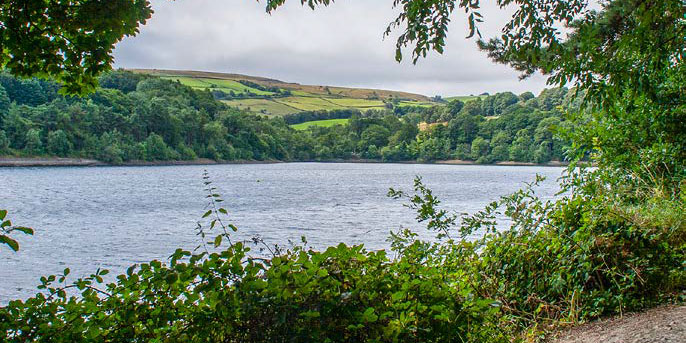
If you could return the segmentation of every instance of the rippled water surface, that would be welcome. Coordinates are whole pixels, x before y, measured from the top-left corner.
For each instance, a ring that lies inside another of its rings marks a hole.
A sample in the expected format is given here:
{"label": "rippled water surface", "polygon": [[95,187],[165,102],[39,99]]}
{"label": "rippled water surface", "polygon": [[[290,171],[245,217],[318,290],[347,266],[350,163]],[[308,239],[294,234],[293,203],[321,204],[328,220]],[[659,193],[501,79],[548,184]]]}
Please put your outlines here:
{"label": "rippled water surface", "polygon": [[548,178],[537,190],[540,195],[551,198],[558,189],[556,180],[562,173],[562,168],[399,164],[368,164],[285,163],[277,164],[133,167],[0,168],[0,208],[8,209],[13,223],[34,227],[35,236],[19,237],[21,251],[12,254],[7,248],[0,248],[0,305],[11,299],[33,295],[40,275],[59,273],[68,265],[74,276],[80,276],[100,268],[110,269],[113,275],[123,272],[130,264],[166,258],[178,247],[192,249],[200,243],[194,229],[206,206],[202,175],[205,168],[223,197],[233,223],[240,228],[237,238],[246,239],[258,233],[270,244],[287,245],[289,239],[299,241],[301,236],[306,236],[310,245],[319,248],[340,242],[355,244],[363,243],[370,249],[384,248],[389,231],[400,227],[423,228],[414,219],[414,214],[400,202],[385,197],[389,187],[410,190],[415,175],[420,175],[447,208],[460,212],[475,212],[488,203],[533,181],[537,173]]}

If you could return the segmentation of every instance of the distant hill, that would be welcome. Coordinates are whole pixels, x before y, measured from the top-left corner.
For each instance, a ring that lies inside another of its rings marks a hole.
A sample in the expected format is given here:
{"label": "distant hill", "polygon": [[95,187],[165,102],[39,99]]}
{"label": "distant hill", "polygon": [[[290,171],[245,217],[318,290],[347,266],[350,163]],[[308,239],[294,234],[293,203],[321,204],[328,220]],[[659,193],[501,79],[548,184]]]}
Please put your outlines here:
{"label": "distant hill", "polygon": [[198,89],[206,89],[212,91],[218,99],[231,106],[249,110],[258,113],[273,115],[282,115],[316,110],[355,109],[363,110],[374,109],[384,109],[389,103],[395,106],[419,106],[426,107],[438,104],[426,96],[412,93],[386,90],[313,85],[305,85],[287,82],[269,78],[236,74],[196,71],[163,70],[155,69],[132,69],[133,72],[154,75],[164,78],[178,81],[185,85]]}

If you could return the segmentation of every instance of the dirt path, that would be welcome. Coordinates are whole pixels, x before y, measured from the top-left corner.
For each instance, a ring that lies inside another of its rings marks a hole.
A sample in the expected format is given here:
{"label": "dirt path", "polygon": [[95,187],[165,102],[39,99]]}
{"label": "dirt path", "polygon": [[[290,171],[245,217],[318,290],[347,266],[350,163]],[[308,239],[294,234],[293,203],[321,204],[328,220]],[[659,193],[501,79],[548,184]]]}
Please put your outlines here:
{"label": "dirt path", "polygon": [[557,340],[553,340],[552,343],[649,343],[657,342],[674,343],[686,343],[686,305],[680,306],[663,306],[641,313],[626,315],[621,318],[608,319],[582,325],[562,332]]}

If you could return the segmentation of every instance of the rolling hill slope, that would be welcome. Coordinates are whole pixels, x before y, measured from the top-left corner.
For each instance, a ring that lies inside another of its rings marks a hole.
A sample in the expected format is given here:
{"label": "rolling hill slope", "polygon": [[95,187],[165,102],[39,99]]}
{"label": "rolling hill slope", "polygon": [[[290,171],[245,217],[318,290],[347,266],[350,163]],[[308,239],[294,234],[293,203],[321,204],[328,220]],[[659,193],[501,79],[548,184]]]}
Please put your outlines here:
{"label": "rolling hill slope", "polygon": [[357,109],[363,111],[371,109],[384,109],[388,101],[397,106],[432,106],[437,104],[428,97],[423,95],[404,92],[374,89],[354,88],[298,84],[267,78],[236,74],[195,71],[161,70],[156,69],[132,69],[133,72],[153,75],[177,81],[196,89],[206,89],[211,91],[220,99],[228,105],[258,113],[273,115],[283,115],[307,111],[346,109]]}

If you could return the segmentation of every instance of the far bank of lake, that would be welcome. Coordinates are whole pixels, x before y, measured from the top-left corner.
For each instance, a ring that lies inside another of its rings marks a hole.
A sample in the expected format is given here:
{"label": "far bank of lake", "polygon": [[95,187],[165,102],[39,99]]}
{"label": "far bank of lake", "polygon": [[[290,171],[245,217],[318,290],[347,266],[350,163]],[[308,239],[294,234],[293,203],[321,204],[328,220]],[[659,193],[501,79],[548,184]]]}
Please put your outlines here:
{"label": "far bank of lake", "polygon": [[[116,166],[163,166],[186,165],[206,165],[229,164],[257,164],[280,163],[314,162],[325,163],[387,163],[410,164],[436,164],[459,165],[484,165],[507,166],[536,166],[563,167],[568,165],[568,162],[556,161],[551,161],[543,164],[539,164],[527,162],[503,161],[490,164],[479,164],[474,161],[466,160],[441,160],[428,162],[414,161],[406,161],[386,162],[378,160],[362,159],[311,161],[293,161],[263,160],[265,161],[252,160],[216,161],[211,159],[202,158],[193,160],[155,161],[127,161]],[[51,167],[74,166],[82,167],[85,166],[115,166],[110,164],[95,159],[75,158],[47,157],[0,157],[0,167]]]}

